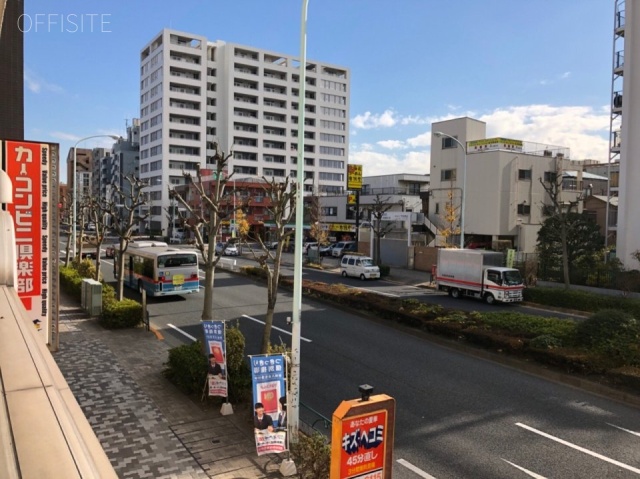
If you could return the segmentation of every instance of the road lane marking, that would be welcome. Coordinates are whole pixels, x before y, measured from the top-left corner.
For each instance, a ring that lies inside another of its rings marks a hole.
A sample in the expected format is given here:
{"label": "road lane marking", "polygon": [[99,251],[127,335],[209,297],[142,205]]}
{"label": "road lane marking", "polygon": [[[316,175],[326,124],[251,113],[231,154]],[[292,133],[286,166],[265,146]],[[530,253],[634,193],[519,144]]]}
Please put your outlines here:
{"label": "road lane marking", "polygon": [[536,479],[547,479],[546,477],[535,473],[526,469],[503,458],[500,459],[503,460],[503,461],[522,471],[523,472]]}
{"label": "road lane marking", "polygon": [[[262,321],[247,315],[242,314],[242,317],[246,318],[261,324],[263,325],[266,323]],[[272,328],[286,334],[291,336],[293,334],[292,333],[283,329],[279,328],[275,326],[272,326]],[[307,342],[312,342],[312,340],[302,337],[300,339]]]}
{"label": "road lane marking", "polygon": [[640,436],[640,433],[623,428],[610,423],[605,423],[608,424],[608,425],[623,431],[637,436]]}
{"label": "road lane marking", "polygon": [[435,477],[429,474],[415,466],[409,462],[403,459],[398,459],[397,462],[408,469],[415,473],[419,476],[426,479],[435,479]]}
{"label": "road lane marking", "polygon": [[594,457],[618,466],[625,469],[640,475],[640,469],[628,465],[597,453],[590,450],[553,436],[521,423],[516,423],[516,425],[520,427],[567,446]]}
{"label": "road lane marking", "polygon": [[369,292],[381,295],[391,297],[398,298],[401,296],[399,295],[393,294],[391,293],[387,293],[371,289],[356,287],[352,287],[352,289],[355,289],[367,292]]}
{"label": "road lane marking", "polygon": [[184,331],[174,325],[170,323],[167,324],[167,325],[177,331],[190,339],[195,342],[198,339],[196,338]]}

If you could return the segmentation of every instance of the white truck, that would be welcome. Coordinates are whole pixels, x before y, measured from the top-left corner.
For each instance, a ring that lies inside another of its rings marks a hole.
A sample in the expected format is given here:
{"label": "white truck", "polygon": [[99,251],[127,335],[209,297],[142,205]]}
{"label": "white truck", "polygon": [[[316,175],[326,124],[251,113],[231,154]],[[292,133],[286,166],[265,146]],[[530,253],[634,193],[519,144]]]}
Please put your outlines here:
{"label": "white truck", "polygon": [[489,304],[496,302],[522,302],[524,285],[520,272],[516,269],[503,267],[504,261],[504,255],[498,252],[470,249],[438,249],[436,272],[435,278],[437,289],[448,292],[451,297],[458,298],[464,296],[469,296],[482,299]]}

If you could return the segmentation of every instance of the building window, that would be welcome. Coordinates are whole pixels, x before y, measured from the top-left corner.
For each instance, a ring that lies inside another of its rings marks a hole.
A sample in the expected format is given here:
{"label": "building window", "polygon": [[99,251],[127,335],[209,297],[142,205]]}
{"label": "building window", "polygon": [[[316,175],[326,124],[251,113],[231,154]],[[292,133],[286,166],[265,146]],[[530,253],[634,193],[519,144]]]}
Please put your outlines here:
{"label": "building window", "polygon": [[321,215],[324,216],[337,216],[337,207],[322,207],[321,210]]}
{"label": "building window", "polygon": [[548,172],[544,172],[544,182],[547,183],[555,183],[557,178],[557,173],[554,171],[546,171]]}
{"label": "building window", "polygon": [[456,169],[444,169],[446,170],[441,170],[441,181],[455,181],[456,179]]}
{"label": "building window", "polygon": [[551,205],[543,205],[542,210],[542,215],[545,216],[552,216],[554,213],[554,207]]}
{"label": "building window", "polygon": [[526,203],[522,203],[517,205],[517,213],[520,215],[530,215],[530,209],[531,209],[530,205],[524,204]]}
{"label": "building window", "polygon": [[457,147],[457,143],[454,139],[449,137],[444,136],[441,138],[442,142],[442,149],[456,148]]}
{"label": "building window", "polygon": [[518,179],[521,180],[531,180],[532,176],[532,170],[530,169],[519,169],[518,174]]}
{"label": "building window", "polygon": [[437,214],[435,215],[440,214],[440,210],[439,203],[435,203],[435,208],[434,213]]}

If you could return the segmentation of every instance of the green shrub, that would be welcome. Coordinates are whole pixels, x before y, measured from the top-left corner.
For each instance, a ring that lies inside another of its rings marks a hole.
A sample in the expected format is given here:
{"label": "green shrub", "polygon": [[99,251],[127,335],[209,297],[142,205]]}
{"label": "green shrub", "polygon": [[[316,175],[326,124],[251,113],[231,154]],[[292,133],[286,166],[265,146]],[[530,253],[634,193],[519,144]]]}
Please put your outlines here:
{"label": "green shrub", "polygon": [[231,400],[235,402],[242,402],[250,399],[252,385],[250,369],[245,358],[245,340],[244,336],[236,324],[234,327],[227,322],[225,326],[226,353],[227,367],[229,372],[228,377],[229,395]]}
{"label": "green shrub", "polygon": [[540,304],[589,312],[595,312],[604,309],[616,309],[625,311],[636,317],[640,317],[640,300],[618,296],[601,295],[584,291],[570,289],[556,288],[535,287],[524,289],[524,300]]}
{"label": "green shrub", "polygon": [[64,266],[59,269],[60,285],[65,292],[74,298],[79,302],[81,301],[81,290],[82,278],[75,268]]}
{"label": "green shrub", "polygon": [[543,317],[513,312],[488,312],[481,314],[481,321],[485,328],[493,330],[506,331],[513,334],[533,338],[537,336],[548,335],[555,337],[562,341],[570,341],[574,336],[576,328],[576,324],[575,320]]}
{"label": "green shrub", "polygon": [[534,338],[529,342],[529,346],[533,348],[546,350],[558,348],[562,347],[562,341],[554,336],[547,334],[541,335]]}
{"label": "green shrub", "polygon": [[203,345],[201,341],[196,341],[189,344],[173,348],[169,352],[169,359],[164,372],[165,377],[185,393],[190,394],[201,394],[206,381],[208,360],[204,353]]}
{"label": "green shrub", "polygon": [[466,324],[468,321],[468,317],[466,313],[461,311],[452,311],[447,314],[443,316],[439,316],[435,321],[446,323],[451,323]]}
{"label": "green shrub", "polygon": [[99,320],[102,326],[108,329],[116,329],[131,328],[139,326],[142,322],[143,318],[143,312],[141,304],[134,300],[126,298],[120,301],[108,301],[103,304],[103,310]]}
{"label": "green shrub", "polygon": [[96,268],[94,262],[88,259],[84,259],[78,264],[77,269],[79,275],[83,278],[88,278],[92,279],[95,278],[96,272]]}
{"label": "green shrub", "polygon": [[102,297],[103,309],[107,303],[112,303],[117,301],[116,296],[116,292],[114,288],[109,284],[102,282]]}
{"label": "green shrub", "polygon": [[303,434],[299,434],[299,442],[290,444],[291,452],[298,474],[301,479],[328,479],[330,471],[331,449],[326,439],[322,434],[315,432],[311,437]]}
{"label": "green shrub", "polygon": [[380,276],[383,277],[389,276],[390,272],[390,266],[388,265],[380,264],[379,266],[378,264],[380,271]]}
{"label": "green shrub", "polygon": [[608,357],[615,362],[632,365],[640,363],[640,352],[638,345],[640,338],[640,323],[632,316],[624,311],[614,310],[601,310],[580,323],[576,332],[576,337],[579,344]]}

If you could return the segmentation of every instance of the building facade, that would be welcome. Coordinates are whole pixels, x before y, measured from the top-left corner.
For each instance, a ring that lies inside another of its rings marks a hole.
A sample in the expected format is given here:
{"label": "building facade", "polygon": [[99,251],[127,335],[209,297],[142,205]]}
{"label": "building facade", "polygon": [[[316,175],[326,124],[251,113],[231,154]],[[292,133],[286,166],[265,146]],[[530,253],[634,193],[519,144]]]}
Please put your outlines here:
{"label": "building facade", "polygon": [[640,79],[640,71],[636,73],[640,66],[640,35],[637,34],[640,27],[640,5],[633,1],[615,0],[614,29],[614,50],[612,70],[611,138],[610,143],[610,165],[619,160],[619,188],[617,216],[611,215],[611,202],[606,202],[609,206],[608,215],[609,229],[616,232],[616,255],[627,268],[637,269],[638,263],[631,255],[640,249],[640,218],[634,211],[640,201],[640,194],[636,181],[640,176],[640,163],[637,152],[640,151],[640,116],[637,111],[640,106],[640,90],[634,86]]}
{"label": "building facade", "polygon": [[[470,118],[459,118],[432,124],[432,132],[440,132],[454,137],[466,147],[466,154],[456,142],[445,136],[433,136],[431,148],[431,172],[428,217],[441,231],[449,227],[458,239],[461,220],[461,208],[464,203],[464,224],[465,246],[473,245],[490,246],[496,241],[506,241],[510,247],[523,252],[535,252],[538,230],[550,211],[552,204],[543,183],[548,185],[558,173],[562,174],[560,199],[564,204],[577,203],[574,211],[581,212],[584,195],[582,170],[570,161],[568,148],[546,145],[511,139],[486,137],[486,123]],[[439,245],[444,245],[444,239],[440,237]],[[460,244],[454,240],[451,244]]]}
{"label": "building facade", "polygon": [[[233,152],[228,168],[237,175],[273,178],[296,175],[298,132],[298,105],[300,64],[298,58],[261,49],[218,41],[209,41],[203,36],[165,29],[141,50],[141,98],[140,177],[150,182],[151,202],[149,208],[151,229],[165,235],[169,226],[164,212],[169,206],[168,186],[174,187],[184,184],[183,171],[194,172],[198,168],[214,168],[215,143],[226,153]],[[348,158],[350,73],[347,68],[320,62],[308,61],[306,67],[305,118],[304,133],[305,193],[328,193],[342,191],[345,185]]]}
{"label": "building facade", "polygon": [[0,86],[0,139],[24,140],[24,43],[24,23],[23,19],[24,7],[24,0],[8,0],[0,2]]}

